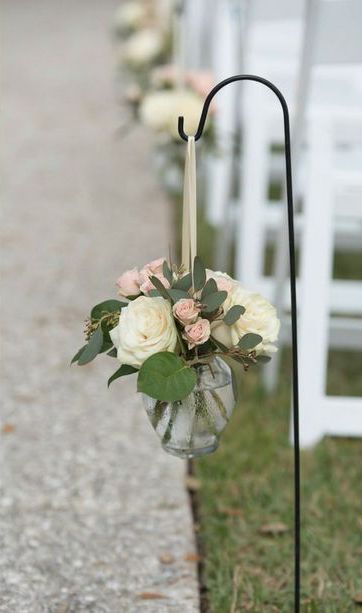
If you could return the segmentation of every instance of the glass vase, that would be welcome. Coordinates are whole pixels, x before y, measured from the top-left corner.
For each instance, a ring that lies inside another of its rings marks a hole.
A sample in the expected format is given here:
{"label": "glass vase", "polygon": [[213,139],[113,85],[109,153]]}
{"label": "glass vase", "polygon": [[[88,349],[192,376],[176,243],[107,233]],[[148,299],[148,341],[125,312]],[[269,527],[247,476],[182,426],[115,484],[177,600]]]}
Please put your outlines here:
{"label": "glass vase", "polygon": [[235,405],[235,398],[232,383],[231,370],[224,361],[219,358],[214,358],[210,364],[195,365],[197,383],[192,393],[181,401],[169,402],[156,400],[146,395],[142,395],[147,414],[154,429],[161,440],[162,447],[168,453],[181,458],[195,458],[215,451],[218,447],[220,435],[229,421]]}

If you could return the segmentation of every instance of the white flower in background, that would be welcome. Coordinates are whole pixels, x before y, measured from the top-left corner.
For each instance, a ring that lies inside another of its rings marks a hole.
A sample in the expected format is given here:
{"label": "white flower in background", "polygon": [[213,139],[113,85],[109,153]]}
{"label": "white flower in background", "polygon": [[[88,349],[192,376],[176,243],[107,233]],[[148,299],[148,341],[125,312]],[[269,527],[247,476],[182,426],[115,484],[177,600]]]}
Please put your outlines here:
{"label": "white flower in background", "polygon": [[110,333],[112,341],[117,350],[117,358],[123,364],[131,365],[138,368],[149,357],[157,352],[166,351],[174,352],[177,344],[177,332],[170,305],[168,301],[161,297],[152,297],[140,296],[122,309],[118,325]]}
{"label": "white flower in background", "polygon": [[178,116],[183,115],[185,119],[185,129],[186,133],[192,134],[196,132],[203,105],[203,100],[196,94],[190,90],[182,89],[156,91],[146,95],[140,107],[140,117],[144,124],[158,132],[166,132],[174,137],[178,137]]}
{"label": "white flower in background", "polygon": [[[253,333],[258,334],[263,338],[262,342],[255,348],[258,354],[265,353],[270,354],[278,349],[272,344],[277,340],[280,328],[280,321],[277,317],[276,309],[264,297],[259,294],[251,292],[245,289],[238,283],[223,273],[213,273],[213,276],[218,284],[217,277],[233,284],[229,287],[227,300],[223,303],[224,314],[234,305],[241,305],[245,307],[245,313],[231,326],[226,325],[221,321],[215,321],[212,325],[212,336],[227,347],[235,346],[242,337],[248,333]],[[218,285],[219,289],[227,289],[222,287]]]}
{"label": "white flower in background", "polygon": [[137,67],[141,68],[153,62],[160,54],[163,48],[164,41],[162,33],[160,31],[153,29],[145,29],[130,36],[122,48],[122,59],[127,63],[137,68]]}
{"label": "white flower in background", "polygon": [[117,29],[124,30],[134,30],[141,26],[145,19],[147,15],[146,7],[140,2],[132,1],[123,3],[116,12],[115,17],[115,25]]}

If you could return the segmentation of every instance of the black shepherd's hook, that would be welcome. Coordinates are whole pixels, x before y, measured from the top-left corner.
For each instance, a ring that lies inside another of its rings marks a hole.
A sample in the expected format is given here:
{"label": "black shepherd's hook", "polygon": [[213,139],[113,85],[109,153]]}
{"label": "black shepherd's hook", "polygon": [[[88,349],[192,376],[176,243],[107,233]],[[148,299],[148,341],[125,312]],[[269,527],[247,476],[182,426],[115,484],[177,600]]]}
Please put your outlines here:
{"label": "black shepherd's hook", "polygon": [[[261,83],[273,91],[279,100],[283,111],[285,148],[286,180],[286,186],[288,217],[288,229],[290,272],[291,315],[292,333],[292,363],[293,385],[293,421],[294,443],[294,502],[295,506],[294,523],[295,545],[295,613],[299,613],[300,609],[300,523],[301,519],[300,508],[300,455],[299,432],[299,408],[298,375],[297,334],[297,311],[296,288],[295,246],[293,204],[290,132],[290,128],[288,107],[284,97],[277,87],[266,79],[253,75],[237,75],[226,79],[217,84],[210,92],[205,100],[196,134],[194,136],[196,142],[202,135],[211,101],[217,92],[229,84],[238,81],[253,81]],[[188,141],[188,136],[184,131],[184,116],[179,116],[178,121],[178,129],[180,137],[184,140]]]}

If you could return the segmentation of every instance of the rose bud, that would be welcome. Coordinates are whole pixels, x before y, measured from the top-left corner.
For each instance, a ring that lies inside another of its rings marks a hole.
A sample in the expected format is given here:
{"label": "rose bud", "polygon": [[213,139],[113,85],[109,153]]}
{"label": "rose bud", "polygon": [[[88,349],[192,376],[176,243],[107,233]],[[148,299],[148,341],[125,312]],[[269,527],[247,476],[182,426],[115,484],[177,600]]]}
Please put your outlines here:
{"label": "rose bud", "polygon": [[195,324],[186,325],[183,334],[183,338],[187,340],[189,349],[191,349],[198,345],[202,345],[209,339],[210,335],[210,322],[206,319],[199,319]]}
{"label": "rose bud", "polygon": [[184,325],[192,324],[195,323],[198,317],[200,308],[196,304],[194,300],[185,298],[186,299],[180,299],[173,307],[173,311],[174,317]]}

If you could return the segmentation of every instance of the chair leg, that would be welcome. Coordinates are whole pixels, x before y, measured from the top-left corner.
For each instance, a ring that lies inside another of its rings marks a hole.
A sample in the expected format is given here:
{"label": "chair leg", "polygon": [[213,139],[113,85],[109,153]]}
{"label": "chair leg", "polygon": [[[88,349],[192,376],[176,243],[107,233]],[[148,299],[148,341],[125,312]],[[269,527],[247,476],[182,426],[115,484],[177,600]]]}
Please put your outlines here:
{"label": "chair leg", "polygon": [[309,168],[304,205],[304,226],[301,242],[301,292],[299,298],[299,366],[300,388],[300,435],[302,447],[316,443],[326,432],[323,415],[328,351],[329,305],[329,296],[333,254],[333,227],[334,195],[332,169],[332,139],[329,125],[318,120],[313,122],[310,128],[308,164]]}

